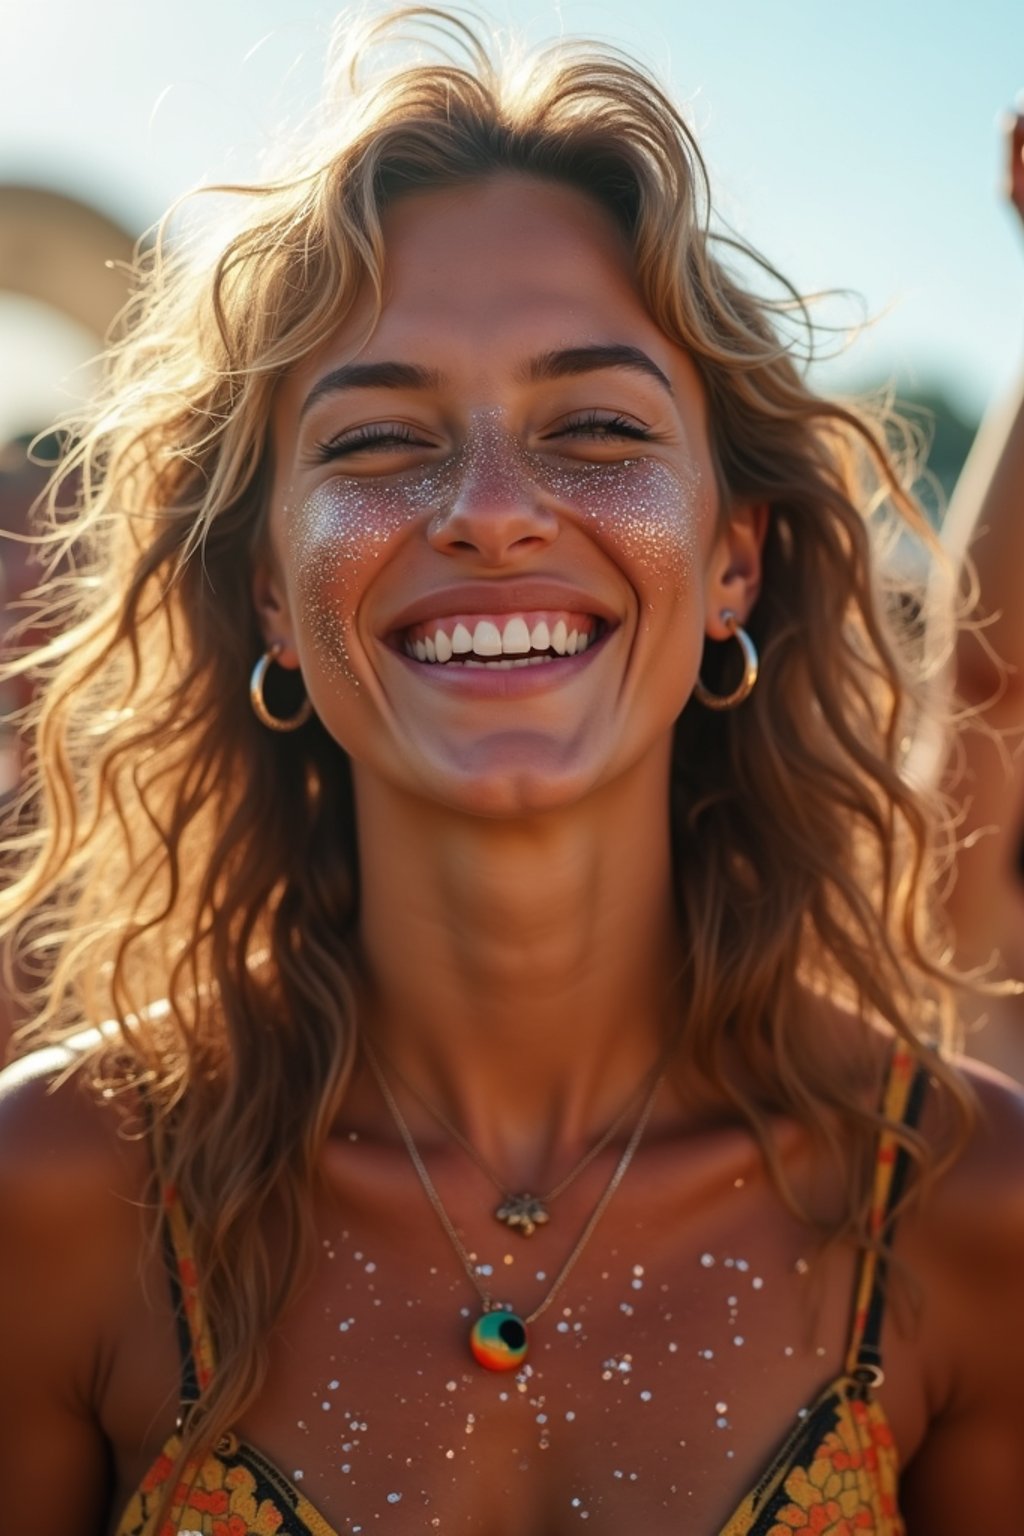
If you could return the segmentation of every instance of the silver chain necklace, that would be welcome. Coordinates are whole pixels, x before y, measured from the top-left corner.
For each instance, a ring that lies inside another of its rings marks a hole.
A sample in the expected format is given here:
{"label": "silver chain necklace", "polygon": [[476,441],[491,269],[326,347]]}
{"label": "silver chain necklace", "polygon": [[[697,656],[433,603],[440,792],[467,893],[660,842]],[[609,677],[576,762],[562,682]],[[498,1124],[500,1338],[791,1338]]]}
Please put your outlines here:
{"label": "silver chain necklace", "polygon": [[582,1253],[629,1168],[645,1130],[665,1074],[661,1065],[646,1097],[631,1136],[603,1192],[577,1240],[542,1301],[525,1316],[518,1314],[508,1303],[496,1300],[482,1284],[476,1267],[445,1208],[373,1050],[364,1039],[362,1046],[366,1059],[428,1199],[482,1304],[482,1312],[470,1328],[470,1350],[479,1364],[495,1372],[517,1369],[526,1361],[529,1345],[527,1330],[553,1303]]}

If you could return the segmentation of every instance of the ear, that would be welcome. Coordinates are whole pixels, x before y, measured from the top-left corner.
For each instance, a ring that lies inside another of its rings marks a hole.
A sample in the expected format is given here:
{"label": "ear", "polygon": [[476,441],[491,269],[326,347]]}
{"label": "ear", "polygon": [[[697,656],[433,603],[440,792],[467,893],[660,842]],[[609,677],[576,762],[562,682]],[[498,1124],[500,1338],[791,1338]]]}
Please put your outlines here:
{"label": "ear", "polygon": [[718,534],[706,567],[705,580],[705,633],[711,640],[727,640],[731,632],[722,618],[723,612],[732,612],[741,625],[745,623],[759,595],[762,576],[762,551],[768,523],[769,509],[767,503],[741,503],[732,509],[725,524]]}
{"label": "ear", "polygon": [[252,594],[255,612],[265,642],[268,647],[277,644],[281,648],[275,658],[277,665],[295,671],[301,665],[294,641],[294,629],[285,585],[272,555],[266,551],[255,559],[252,577]]}

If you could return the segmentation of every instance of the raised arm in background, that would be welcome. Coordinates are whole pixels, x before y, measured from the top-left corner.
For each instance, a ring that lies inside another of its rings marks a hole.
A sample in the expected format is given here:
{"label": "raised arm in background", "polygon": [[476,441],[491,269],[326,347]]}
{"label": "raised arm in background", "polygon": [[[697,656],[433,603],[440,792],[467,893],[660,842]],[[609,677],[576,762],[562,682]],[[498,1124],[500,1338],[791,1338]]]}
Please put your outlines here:
{"label": "raised arm in background", "polygon": [[[948,900],[961,964],[982,966],[998,951],[1000,977],[1024,977],[1024,562],[1024,388],[994,408],[983,423],[955,491],[946,522],[947,544],[958,558],[969,549],[979,586],[975,617],[983,626],[965,628],[958,644],[956,668],[960,697],[980,712],[977,723],[966,726],[951,774],[951,788],[963,816],[955,886]],[[1024,995],[979,1003],[967,1045],[970,1052],[1024,1081]],[[1019,113],[1007,123],[1007,195],[1024,224],[1024,114]],[[973,1025],[984,1015],[986,1023],[974,1033]]]}

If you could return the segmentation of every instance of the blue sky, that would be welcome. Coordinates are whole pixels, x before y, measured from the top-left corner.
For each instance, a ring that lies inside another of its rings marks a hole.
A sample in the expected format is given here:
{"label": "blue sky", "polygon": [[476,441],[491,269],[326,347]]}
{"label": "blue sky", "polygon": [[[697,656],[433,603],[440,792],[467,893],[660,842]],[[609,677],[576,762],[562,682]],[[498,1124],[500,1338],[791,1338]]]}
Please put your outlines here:
{"label": "blue sky", "polygon": [[[922,384],[939,377],[964,407],[975,410],[1010,386],[1024,354],[1024,235],[1000,203],[997,116],[1024,85],[1024,5],[1018,0],[861,0],[853,7],[822,0],[629,0],[629,4],[489,0],[477,9],[537,40],[564,31],[602,37],[625,47],[652,65],[684,103],[710,162],[718,203],[727,220],[805,289],[840,288],[862,297],[824,312],[839,324],[875,316],[872,328],[825,376],[838,383],[893,374]],[[0,0],[4,64],[0,108],[0,180],[35,181],[86,198],[141,232],[175,196],[201,180],[252,176],[282,120],[300,118],[316,98],[325,36],[337,6],[268,0]],[[78,343],[51,336],[35,312],[0,298],[0,430],[63,370]]]}

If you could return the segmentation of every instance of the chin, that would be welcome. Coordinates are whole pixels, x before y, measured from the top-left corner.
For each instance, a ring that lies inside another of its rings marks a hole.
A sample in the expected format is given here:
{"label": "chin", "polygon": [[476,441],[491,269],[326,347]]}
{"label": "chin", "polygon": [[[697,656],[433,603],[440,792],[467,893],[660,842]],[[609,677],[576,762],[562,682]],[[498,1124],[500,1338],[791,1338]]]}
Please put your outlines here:
{"label": "chin", "polygon": [[421,781],[420,792],[443,803],[449,808],[470,815],[498,819],[536,816],[570,809],[581,803],[600,781],[601,775],[595,767],[586,768],[578,762],[552,761],[550,753],[538,752],[535,744],[531,750],[521,745],[517,751],[505,750],[498,762],[436,766],[434,772]]}

